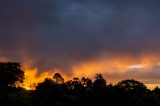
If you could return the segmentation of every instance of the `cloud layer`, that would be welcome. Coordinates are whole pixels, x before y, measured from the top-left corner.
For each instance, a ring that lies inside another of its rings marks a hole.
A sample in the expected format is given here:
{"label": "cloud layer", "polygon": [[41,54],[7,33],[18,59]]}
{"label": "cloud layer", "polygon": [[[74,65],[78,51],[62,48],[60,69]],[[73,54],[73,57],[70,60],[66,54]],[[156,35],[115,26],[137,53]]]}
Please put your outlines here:
{"label": "cloud layer", "polygon": [[[160,38],[160,20],[159,22],[160,16],[160,6],[159,8],[160,2],[159,0],[123,0],[119,1],[115,0],[44,0],[0,0],[0,53],[1,57],[5,57],[10,60],[23,62],[23,64],[28,64],[33,68],[37,67],[40,73],[47,70],[58,69],[62,72],[68,75],[73,75],[73,67],[78,64],[85,63],[89,61],[103,60],[107,61],[111,61],[116,58],[119,63],[123,62],[123,58],[119,59],[121,57],[129,57],[133,61],[129,63],[139,64],[142,58],[149,56],[153,56],[153,58],[148,60],[158,63],[160,50],[159,46]],[[148,78],[152,77],[152,75],[147,73],[143,74],[138,73],[134,76],[140,75],[149,77]],[[160,75],[158,70],[150,69],[155,75]],[[118,73],[122,72],[117,69],[112,68]],[[127,76],[128,74],[124,75]]]}

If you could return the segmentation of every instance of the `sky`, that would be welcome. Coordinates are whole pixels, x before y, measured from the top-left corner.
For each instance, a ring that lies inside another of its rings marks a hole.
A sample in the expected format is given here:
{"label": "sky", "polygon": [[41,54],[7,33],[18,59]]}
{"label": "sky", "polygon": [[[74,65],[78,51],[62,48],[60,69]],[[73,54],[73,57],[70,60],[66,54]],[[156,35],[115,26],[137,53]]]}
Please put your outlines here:
{"label": "sky", "polygon": [[108,82],[116,82],[122,80],[122,79],[133,78],[149,84],[156,84],[160,83],[160,29],[160,12],[160,0],[0,0],[0,61],[16,61],[21,63],[26,72],[31,74],[36,73],[33,77],[42,76],[50,76],[49,73],[56,72],[61,72],[65,77],[80,76],[84,76],[93,77],[96,73],[100,73],[105,77]]}

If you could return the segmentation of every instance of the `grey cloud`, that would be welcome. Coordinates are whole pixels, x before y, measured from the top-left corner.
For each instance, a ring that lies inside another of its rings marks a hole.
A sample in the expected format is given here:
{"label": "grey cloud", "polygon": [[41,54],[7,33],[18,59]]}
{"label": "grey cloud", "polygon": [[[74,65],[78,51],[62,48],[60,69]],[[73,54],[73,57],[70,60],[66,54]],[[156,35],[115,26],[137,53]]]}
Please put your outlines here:
{"label": "grey cloud", "polygon": [[111,73],[106,73],[104,74],[107,79],[108,77],[108,81],[113,82],[117,82],[121,80],[128,79],[135,79],[143,82],[147,84],[153,84],[151,83],[158,84],[159,84],[160,80],[159,81],[160,75],[160,65],[156,63],[152,63],[154,64],[149,64],[150,66],[150,68],[144,69],[146,68],[141,67],[143,68],[129,68],[124,72],[118,72],[118,69],[117,72]]}
{"label": "grey cloud", "polygon": [[[159,33],[160,21],[159,6],[160,2],[157,0],[123,0],[119,1],[115,0],[45,0],[1,0],[0,3],[0,47],[0,51],[3,51],[3,55],[15,60],[19,60],[20,61],[34,58],[36,60],[32,67],[37,67],[42,71],[51,69],[55,67],[58,68],[70,70],[70,67],[74,64],[90,59],[95,58],[100,54],[104,52],[108,54],[115,56],[123,54],[127,54],[131,56],[139,56],[143,54],[150,53],[154,53],[158,54],[160,52],[159,45],[160,38]],[[71,73],[65,71],[63,73]]]}

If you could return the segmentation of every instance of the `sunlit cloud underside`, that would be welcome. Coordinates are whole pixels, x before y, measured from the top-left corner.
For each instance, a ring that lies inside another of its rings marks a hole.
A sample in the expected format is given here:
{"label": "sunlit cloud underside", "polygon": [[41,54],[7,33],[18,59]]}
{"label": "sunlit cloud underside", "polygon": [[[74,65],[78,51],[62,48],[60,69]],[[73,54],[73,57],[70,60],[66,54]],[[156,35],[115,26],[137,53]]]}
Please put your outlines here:
{"label": "sunlit cloud underside", "polygon": [[52,78],[54,73],[58,72],[61,73],[65,80],[66,81],[72,79],[73,77],[77,77],[81,78],[84,77],[88,77],[94,80],[94,78],[97,73],[101,73],[107,81],[108,84],[111,83],[115,84],[120,81],[126,79],[133,79],[138,80],[146,84],[149,89],[152,89],[159,85],[160,81],[160,64],[156,57],[155,59],[154,56],[144,56],[144,57],[138,60],[134,60],[134,58],[128,57],[119,57],[107,60],[108,59],[102,58],[104,59],[90,60],[86,61],[82,63],[77,64],[73,65],[70,69],[72,70],[65,70],[70,72],[70,74],[67,73],[63,70],[57,69],[53,67],[54,68],[50,70],[46,70],[42,72],[39,72],[37,68],[32,68],[28,67],[29,65],[30,64],[23,65],[26,67],[24,68],[23,66],[25,73],[25,80],[23,86],[28,89],[34,88],[38,82],[43,82],[45,78]]}

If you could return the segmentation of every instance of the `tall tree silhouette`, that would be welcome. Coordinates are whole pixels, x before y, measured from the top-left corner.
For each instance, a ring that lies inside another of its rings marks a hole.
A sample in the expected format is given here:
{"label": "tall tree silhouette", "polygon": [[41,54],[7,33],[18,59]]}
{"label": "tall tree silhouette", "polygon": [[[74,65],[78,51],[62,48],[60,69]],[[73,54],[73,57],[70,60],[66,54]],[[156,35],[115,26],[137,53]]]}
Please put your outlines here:
{"label": "tall tree silhouette", "polygon": [[0,62],[0,87],[15,86],[17,82],[18,83],[22,83],[24,79],[24,73],[21,69],[21,67],[20,63],[12,62],[8,62],[6,63]]}
{"label": "tall tree silhouette", "polygon": [[84,89],[84,88],[79,78],[78,77],[74,77],[73,79],[66,82],[66,84],[68,88],[72,93],[73,94],[77,95],[81,94]]}
{"label": "tall tree silhouette", "polygon": [[97,91],[99,91],[104,90],[104,89],[106,86],[106,81],[101,74],[96,74],[94,83],[93,84],[93,89]]}
{"label": "tall tree silhouette", "polygon": [[55,73],[53,76],[53,78],[57,84],[63,84],[64,83],[64,79],[62,77],[60,73]]}

